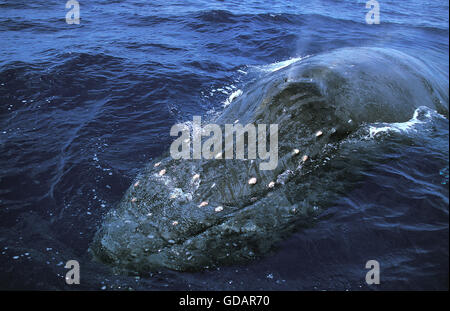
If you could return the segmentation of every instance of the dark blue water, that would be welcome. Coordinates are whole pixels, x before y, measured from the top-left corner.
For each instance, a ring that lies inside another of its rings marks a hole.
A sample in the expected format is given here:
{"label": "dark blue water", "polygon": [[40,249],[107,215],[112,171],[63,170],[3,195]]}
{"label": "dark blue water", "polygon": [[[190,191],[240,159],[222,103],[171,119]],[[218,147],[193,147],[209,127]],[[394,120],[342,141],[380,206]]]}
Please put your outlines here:
{"label": "dark blue water", "polygon": [[[299,290],[448,289],[449,257],[448,180],[449,170],[448,117],[434,116],[423,125],[374,141],[373,151],[381,159],[376,163],[370,163],[355,186],[321,214],[312,226],[300,229],[265,257],[245,265],[218,268],[196,273],[164,271],[139,276],[115,275],[109,267],[93,262],[87,251],[96,230],[106,212],[118,202],[138,172],[152,159],[162,154],[170,146],[169,128],[178,121],[192,120],[192,116],[220,113],[224,101],[237,89],[245,90],[248,83],[288,60],[346,47],[372,46],[393,48],[420,59],[436,72],[436,79],[446,86],[446,107],[448,103],[449,42],[448,37],[448,3],[444,1],[380,1],[381,25],[367,25],[365,1],[276,1],[270,4],[262,1],[99,1],[93,2],[81,1],[81,22],[78,26],[65,24],[65,1],[0,1],[0,289],[240,289]],[[81,285],[66,285],[64,263],[76,258],[81,264]],[[366,261],[377,259],[381,266],[381,285],[365,284]],[[353,163],[345,163],[351,171]]]}

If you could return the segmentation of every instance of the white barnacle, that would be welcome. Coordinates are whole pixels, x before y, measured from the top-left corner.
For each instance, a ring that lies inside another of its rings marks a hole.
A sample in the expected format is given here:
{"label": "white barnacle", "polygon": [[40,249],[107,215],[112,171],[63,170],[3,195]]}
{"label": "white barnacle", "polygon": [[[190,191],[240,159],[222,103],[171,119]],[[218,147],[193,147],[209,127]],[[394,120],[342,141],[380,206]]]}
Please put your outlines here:
{"label": "white barnacle", "polygon": [[272,181],[268,184],[268,188],[274,188],[275,184],[275,183],[276,182]]}
{"label": "white barnacle", "polygon": [[166,169],[161,169],[163,170],[160,170],[158,174],[160,175],[158,176],[164,176],[162,175],[166,174]]}
{"label": "white barnacle", "polygon": [[315,136],[318,137],[319,137],[323,135],[323,132],[320,130],[316,132]]}
{"label": "white barnacle", "polygon": [[204,201],[200,203],[199,206],[200,207],[204,207],[208,205],[208,202]]}
{"label": "white barnacle", "polygon": [[134,185],[135,188],[139,186],[140,182],[138,180]]}
{"label": "white barnacle", "polygon": [[307,161],[309,157],[306,155],[305,154],[302,158],[302,161],[305,162]]}
{"label": "white barnacle", "polygon": [[154,164],[154,167],[158,167],[161,163],[162,162],[158,162]]}
{"label": "white barnacle", "polygon": [[215,212],[219,212],[223,211],[223,207],[221,206],[219,206],[215,208]]}
{"label": "white barnacle", "polygon": [[195,174],[192,178],[193,182],[194,181],[200,178],[200,175],[199,174]]}
{"label": "white barnacle", "polygon": [[298,149],[294,149],[293,151],[293,155],[298,155],[300,152],[300,150]]}
{"label": "white barnacle", "polygon": [[174,226],[178,225],[180,223],[177,221],[173,221],[172,224]]}
{"label": "white barnacle", "polygon": [[255,185],[257,183],[257,179],[254,177],[253,177],[249,179],[248,182],[249,185]]}
{"label": "white barnacle", "polygon": [[133,203],[137,201],[137,199],[138,198],[134,197],[131,199],[131,203],[132,201]]}

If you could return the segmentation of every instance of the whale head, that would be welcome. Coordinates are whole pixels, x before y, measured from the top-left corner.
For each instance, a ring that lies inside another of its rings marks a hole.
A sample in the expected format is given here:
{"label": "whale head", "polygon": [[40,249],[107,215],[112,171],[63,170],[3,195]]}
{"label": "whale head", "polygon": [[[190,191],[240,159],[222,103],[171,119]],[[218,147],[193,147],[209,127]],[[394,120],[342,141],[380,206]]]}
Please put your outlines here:
{"label": "whale head", "polygon": [[149,164],[139,175],[116,206],[107,213],[89,249],[95,259],[124,270],[142,272],[165,268],[184,271],[248,261],[267,253],[281,240],[294,231],[312,224],[316,216],[352,184],[346,168],[340,144],[353,135],[364,124],[376,122],[406,122],[418,107],[426,106],[448,117],[448,88],[437,84],[430,69],[417,59],[395,50],[372,48],[351,48],[338,50],[306,58],[279,70],[268,73],[247,88],[242,95],[234,100],[214,122],[218,124],[232,124],[237,120],[243,124],[278,124],[278,163],[272,170],[260,170],[260,160],[222,159],[174,159],[167,154]]}

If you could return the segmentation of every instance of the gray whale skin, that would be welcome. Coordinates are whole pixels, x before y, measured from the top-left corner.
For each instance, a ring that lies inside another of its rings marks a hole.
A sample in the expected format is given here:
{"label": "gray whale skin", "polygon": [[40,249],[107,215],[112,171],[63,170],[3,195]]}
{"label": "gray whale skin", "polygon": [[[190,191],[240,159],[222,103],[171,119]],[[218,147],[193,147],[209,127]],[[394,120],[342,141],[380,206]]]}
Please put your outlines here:
{"label": "gray whale skin", "polygon": [[[139,175],[117,205],[107,213],[90,246],[90,252],[96,260],[110,265],[119,271],[147,272],[166,268],[181,271],[200,270],[209,267],[246,262],[266,254],[281,240],[294,231],[311,224],[319,213],[334,199],[352,185],[351,176],[345,173],[352,164],[342,159],[339,145],[364,124],[375,122],[404,122],[410,119],[418,107],[426,106],[448,117],[448,85],[439,85],[438,80],[430,68],[417,59],[395,50],[376,48],[345,48],[307,58],[274,72],[268,73],[250,86],[224,110],[221,115],[209,123],[232,124],[238,119],[240,124],[279,124],[279,162],[275,170],[259,170],[259,160],[174,160],[168,154],[150,163]],[[256,185],[249,185],[248,180],[252,177],[258,178]],[[317,138],[315,133],[320,130],[324,134]],[[271,180],[275,182],[274,187],[267,187]],[[167,172],[161,176],[157,173],[163,169]],[[303,155],[308,155],[308,161],[302,161]],[[206,206],[198,207],[202,202],[209,202]],[[293,153],[294,148],[301,152],[297,155]],[[219,206],[223,207],[222,211],[214,211]],[[199,175],[199,179],[192,179],[195,174]]]}

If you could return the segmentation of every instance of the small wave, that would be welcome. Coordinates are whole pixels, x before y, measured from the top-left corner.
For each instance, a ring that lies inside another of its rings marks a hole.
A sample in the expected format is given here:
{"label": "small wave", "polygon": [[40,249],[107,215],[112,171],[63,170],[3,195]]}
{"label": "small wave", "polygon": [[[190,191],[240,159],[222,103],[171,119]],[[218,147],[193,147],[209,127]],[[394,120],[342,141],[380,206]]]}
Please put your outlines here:
{"label": "small wave", "polygon": [[235,15],[228,11],[224,10],[207,10],[197,14],[196,17],[200,20],[204,22],[219,23],[231,23],[235,21],[236,15]]}
{"label": "small wave", "polygon": [[243,93],[244,92],[240,89],[237,90],[230,95],[224,103],[224,107],[228,106],[234,99],[242,95]]}
{"label": "small wave", "polygon": [[415,132],[419,130],[418,125],[426,123],[431,121],[437,118],[445,118],[435,111],[427,107],[423,106],[418,108],[414,111],[413,117],[409,120],[405,122],[389,123],[376,123],[369,126],[369,131],[368,138],[374,138],[378,136],[383,133],[395,132],[400,133],[407,133],[413,131]]}
{"label": "small wave", "polygon": [[308,56],[301,57],[297,57],[282,61],[276,62],[271,64],[259,66],[255,66],[253,67],[257,69],[266,72],[274,72],[284,68],[292,64],[302,60],[308,57],[310,57],[310,55],[306,55]]}

